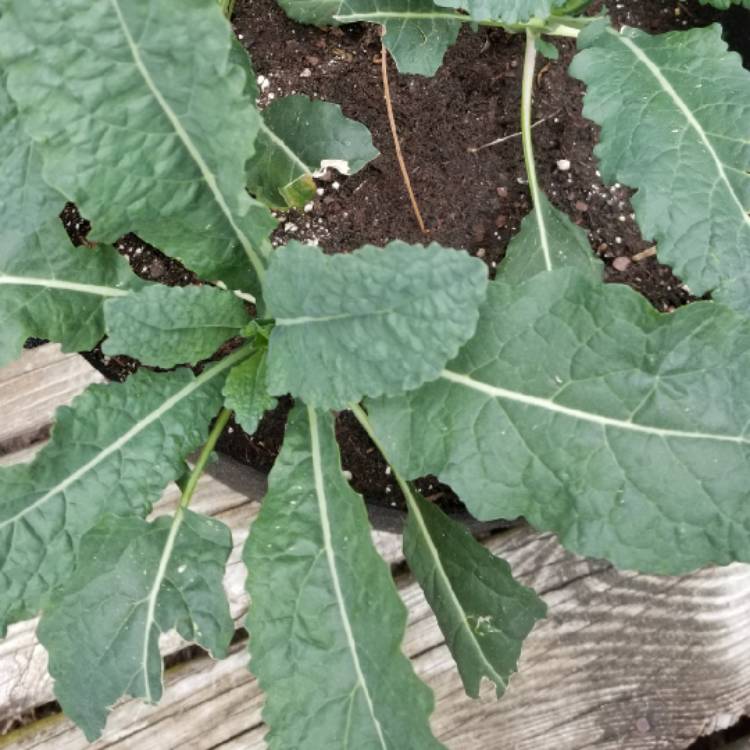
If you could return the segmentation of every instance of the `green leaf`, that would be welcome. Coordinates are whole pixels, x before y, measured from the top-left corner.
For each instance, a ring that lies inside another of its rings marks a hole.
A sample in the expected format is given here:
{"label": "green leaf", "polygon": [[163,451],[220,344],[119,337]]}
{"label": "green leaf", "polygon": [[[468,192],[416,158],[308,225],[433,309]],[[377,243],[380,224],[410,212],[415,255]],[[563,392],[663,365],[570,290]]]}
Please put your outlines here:
{"label": "green leaf", "polygon": [[269,490],[247,542],[244,557],[249,573],[247,586],[252,600],[247,624],[250,632],[251,667],[267,696],[263,716],[271,729],[266,739],[270,750],[352,747],[364,750],[403,750],[406,737],[408,747],[430,750],[443,747],[431,736],[428,719],[434,704],[429,690],[417,679],[407,658],[400,651],[407,613],[398,596],[389,571],[372,544],[364,503],[343,478],[334,432],[333,417],[298,405],[291,414],[283,448],[269,477]]}
{"label": "green leaf", "polygon": [[632,203],[645,237],[657,240],[659,259],[671,265],[697,296],[714,289],[714,298],[746,313],[750,310],[750,76],[736,53],[728,52],[718,25],[654,36],[625,27],[620,34],[608,26],[592,28],[579,36],[580,51],[573,62],[570,73],[587,83],[584,114],[602,126],[601,142],[596,150],[604,178],[638,188]]}
{"label": "green leaf", "polygon": [[549,60],[555,61],[559,59],[559,51],[552,43],[538,37],[535,42],[537,51],[544,57]]}
{"label": "green leaf", "polygon": [[733,5],[741,5],[742,7],[750,9],[750,0],[700,0],[701,5],[710,5],[721,10],[727,10]]}
{"label": "green leaf", "polygon": [[197,642],[218,658],[225,656],[235,630],[221,580],[232,545],[230,529],[218,521],[180,509],[174,518],[163,517],[149,523],[138,518],[121,518],[107,514],[83,537],[80,547],[81,562],[45,610],[38,629],[39,640],[49,653],[49,671],[55,682],[55,693],[66,715],[76,722],[91,742],[101,735],[110,707],[124,694],[158,703],[162,693],[162,660],[159,649],[159,635],[175,628],[184,639]]}
{"label": "green leaf", "polygon": [[1,468],[0,531],[0,636],[8,623],[31,617],[45,604],[49,592],[69,578],[76,564],[80,538],[105,514],[146,516],[168,482],[178,479],[184,469],[184,459],[205,440],[209,421],[221,406],[222,375],[245,354],[238,351],[196,377],[186,370],[157,374],[142,370],[121,384],[92,385],[68,407],[58,409],[50,442],[28,463]]}
{"label": "green leaf", "polygon": [[373,144],[369,131],[363,124],[345,117],[339,105],[312,99],[301,95],[292,95],[273,101],[262,113],[263,122],[255,146],[255,154],[247,163],[247,181],[249,190],[260,200],[274,208],[301,207],[315,196],[316,187],[312,177],[327,166],[333,166],[344,175],[354,174],[379,155]]}
{"label": "green leaf", "polygon": [[321,408],[342,408],[366,395],[392,394],[410,389],[438,376],[442,367],[473,334],[487,282],[486,266],[464,253],[432,244],[426,247],[394,241],[382,249],[367,245],[350,254],[325,256],[320,248],[294,242],[274,253],[263,289],[269,315],[277,320],[269,340],[268,381],[272,395],[289,393]]}
{"label": "green leaf", "polygon": [[539,273],[556,268],[574,267],[594,279],[602,279],[602,264],[592,251],[585,231],[573,223],[568,216],[553,206],[544,194],[540,191],[533,211],[524,218],[519,233],[511,240],[506,256],[498,270],[503,281],[520,283]]}
{"label": "green leaf", "polygon": [[255,432],[264,413],[277,405],[277,400],[269,395],[266,383],[267,359],[267,349],[263,348],[255,352],[249,357],[232,369],[227,377],[223,391],[225,407],[234,411],[235,419],[246,433],[251,434]]}
{"label": "green leaf", "polygon": [[408,565],[423,589],[457,665],[467,694],[478,698],[482,677],[495,683],[498,698],[504,693],[511,675],[515,671],[523,642],[537,620],[545,616],[546,607],[533,591],[517,583],[508,564],[493,555],[462,526],[449,518],[433,503],[428,502],[417,493],[408,492],[409,513],[404,535],[404,550]]}
{"label": "green leaf", "polygon": [[204,0],[111,0],[94,3],[85,0],[51,3],[41,0],[6,0],[0,26],[0,57],[7,72],[8,88],[44,160],[44,177],[52,186],[74,201],[93,225],[92,237],[110,242],[130,230],[184,262],[203,278],[224,280],[229,286],[253,290],[263,267],[258,250],[275,224],[267,209],[251,199],[245,189],[245,164],[259,127],[259,116],[247,92],[245,75],[233,60],[233,32],[217,3]]}
{"label": "green leaf", "polygon": [[434,473],[455,490],[475,516],[482,519],[526,517],[536,528],[555,531],[564,545],[579,554],[608,559],[620,567],[673,575],[708,564],[750,560],[750,507],[746,501],[750,475],[750,379],[750,322],[715,303],[694,303],[668,315],[656,312],[641,296],[623,285],[603,285],[566,268],[537,275],[524,284],[491,283],[476,334],[436,381],[401,397],[372,401],[368,407],[374,431],[394,466],[408,478]]}
{"label": "green leaf", "polygon": [[167,368],[183,363],[193,363],[209,357],[228,339],[239,334],[242,329],[251,319],[242,300],[229,291],[209,286],[169,287],[161,285],[152,285],[134,294],[107,300],[104,306],[108,337],[103,346],[104,353],[111,355],[124,354],[138,359],[142,364]]}
{"label": "green leaf", "polygon": [[42,161],[36,146],[24,130],[16,107],[6,90],[4,77],[0,76],[0,194],[2,198],[0,213],[3,234],[16,232],[25,237],[31,234],[60,213],[64,205],[64,198],[42,179]]}
{"label": "green leaf", "polygon": [[[364,21],[382,25],[385,30],[383,42],[393,57],[400,72],[432,76],[441,65],[445,52],[454,44],[463,21],[457,19],[455,13],[441,9],[430,0],[344,0],[334,15],[336,21],[343,24]],[[300,2],[298,0],[281,0],[282,7]]]}
{"label": "green leaf", "polygon": [[551,15],[554,8],[562,6],[567,0],[435,0],[436,4],[440,6],[466,10],[473,20],[479,21],[486,20],[496,20],[511,24],[521,22],[525,22],[534,16],[545,20]]}
{"label": "green leaf", "polygon": [[278,4],[290,18],[301,23],[323,26],[335,25],[336,23],[334,16],[341,5],[340,0],[277,0]]}
{"label": "green leaf", "polygon": [[126,260],[111,247],[99,246],[94,249],[72,246],[59,219],[55,216],[42,225],[24,235],[0,229],[0,344],[0,366],[19,356],[26,338],[34,336],[60,342],[66,352],[92,349],[104,334],[103,303],[109,298],[128,294],[127,290],[140,288],[144,283],[133,274]]}

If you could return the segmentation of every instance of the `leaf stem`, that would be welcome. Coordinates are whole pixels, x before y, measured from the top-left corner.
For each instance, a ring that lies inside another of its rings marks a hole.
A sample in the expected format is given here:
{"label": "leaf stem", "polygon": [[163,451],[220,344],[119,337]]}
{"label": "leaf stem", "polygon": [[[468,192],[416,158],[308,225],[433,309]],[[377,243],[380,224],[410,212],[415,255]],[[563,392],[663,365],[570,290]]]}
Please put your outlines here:
{"label": "leaf stem", "polygon": [[551,256],[547,234],[543,209],[535,163],[533,147],[532,127],[532,104],[534,77],[537,54],[536,47],[536,32],[526,28],[526,42],[522,82],[521,105],[521,129],[524,159],[532,202],[539,230],[540,242],[543,253],[546,270],[552,270]]}
{"label": "leaf stem", "polygon": [[532,30],[544,35],[574,38],[578,36],[581,30],[590,24],[602,18],[602,16],[583,17],[565,16],[552,16],[548,19],[531,18],[528,22],[512,24],[490,19],[478,20],[467,14],[455,13],[447,11],[413,12],[383,12],[340,14],[333,15],[333,19],[339,23],[344,24],[363,22],[382,23],[390,19],[406,20],[417,19],[440,21],[452,21],[460,23],[469,23],[487,27],[500,28],[510,33],[521,33],[527,30]]}
{"label": "leaf stem", "polygon": [[191,500],[201,476],[204,471],[213,450],[231,415],[232,411],[226,408],[222,408],[214,422],[208,437],[189,476],[182,489],[182,494],[179,505],[180,510],[187,508]]}
{"label": "leaf stem", "polygon": [[[195,491],[198,482],[207,464],[211,454],[233,411],[226,408],[222,408],[213,424],[212,428],[193,468],[187,476],[187,480],[183,478],[178,482],[182,493],[176,516],[181,516],[181,511],[187,508]],[[201,379],[205,380],[214,377],[217,371],[222,371],[251,355],[256,349],[254,342],[249,342],[212,367],[204,371],[196,380]]]}
{"label": "leaf stem", "polygon": [[403,494],[410,512],[415,513],[421,517],[421,513],[412,494],[409,484],[389,462],[384,449],[382,445],[375,435],[366,413],[360,405],[352,403],[348,407],[383,457],[388,462],[394,477]]}

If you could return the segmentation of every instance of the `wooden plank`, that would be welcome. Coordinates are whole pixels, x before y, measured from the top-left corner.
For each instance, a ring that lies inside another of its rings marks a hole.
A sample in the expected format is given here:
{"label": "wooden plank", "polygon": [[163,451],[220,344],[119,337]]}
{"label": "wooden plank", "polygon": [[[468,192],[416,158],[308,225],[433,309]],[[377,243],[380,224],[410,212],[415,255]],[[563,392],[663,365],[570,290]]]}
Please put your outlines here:
{"label": "wooden plank", "polygon": [[[550,617],[535,628],[524,649],[520,673],[514,676],[505,698],[496,703],[488,690],[479,702],[466,698],[450,656],[419,588],[405,575],[398,580],[401,594],[410,611],[404,648],[419,675],[435,690],[437,705],[433,723],[437,734],[450,750],[506,747],[515,750],[622,750],[682,749],[700,735],[731,724],[750,708],[750,640],[746,636],[750,613],[750,566],[736,565],[677,578],[661,578],[618,572],[605,563],[583,560],[563,551],[552,537],[521,529],[491,538],[487,546],[507,558],[522,581],[539,589],[550,607]],[[261,718],[262,694],[246,670],[247,659],[239,643],[229,658],[220,664],[201,657],[167,672],[167,691],[161,705],[152,707],[127,699],[112,712],[105,737],[93,746],[96,750],[115,749],[163,750],[169,748],[260,750],[264,747]],[[82,750],[87,746],[80,732],[62,717],[8,736],[5,742],[18,750]]]}
{"label": "wooden plank", "polygon": [[103,376],[86,362],[79,354],[63,354],[58,344],[50,344],[24,351],[23,355],[12,364],[0,369],[0,410],[2,414],[0,421],[0,454],[17,450],[44,436],[57,407],[70,401],[89,384],[103,381]]}

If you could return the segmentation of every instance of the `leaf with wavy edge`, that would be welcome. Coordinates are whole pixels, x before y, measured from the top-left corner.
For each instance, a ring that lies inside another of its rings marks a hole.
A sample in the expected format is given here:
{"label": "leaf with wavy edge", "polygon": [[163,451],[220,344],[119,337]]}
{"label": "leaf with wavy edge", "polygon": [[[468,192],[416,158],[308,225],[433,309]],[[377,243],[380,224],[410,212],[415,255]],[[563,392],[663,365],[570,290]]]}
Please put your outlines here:
{"label": "leaf with wavy edge", "polygon": [[369,130],[362,124],[344,116],[339,105],[309,98],[301,95],[293,95],[274,100],[262,112],[262,121],[254,152],[247,165],[247,187],[257,198],[273,208],[301,207],[315,196],[316,187],[313,177],[329,164],[345,175],[355,174],[380,154],[373,146]]}
{"label": "leaf with wavy edge", "polygon": [[243,300],[228,291],[209,286],[169,287],[161,285],[152,285],[136,293],[107,300],[104,307],[108,338],[102,348],[104,353],[110,355],[124,354],[136,358],[143,364],[169,369],[179,364],[194,363],[209,357],[227,340],[237,335],[251,319]]}
{"label": "leaf with wavy edge", "polygon": [[180,259],[203,278],[224,280],[229,286],[254,290],[263,271],[258,249],[275,223],[266,208],[251,199],[244,187],[244,164],[257,133],[259,116],[245,89],[245,75],[232,59],[233,32],[217,4],[198,0],[70,0],[65,3],[50,3],[45,0],[7,0],[0,24],[0,56],[7,72],[8,88],[44,160],[44,179],[75,202],[93,225],[92,237],[112,241],[129,230]]}
{"label": "leaf with wavy edge", "polygon": [[267,365],[267,349],[263,347],[255,352],[245,360],[236,366],[229,372],[223,391],[225,407],[233,411],[235,419],[246,433],[252,434],[256,431],[261,418],[265,412],[274,408],[278,404],[277,399],[269,395],[266,381]]}
{"label": "leaf with wavy edge", "polygon": [[50,442],[28,463],[0,468],[0,485],[3,489],[0,501],[0,635],[8,624],[34,615],[44,605],[50,592],[68,579],[76,563],[80,538],[106,513],[145,516],[168,483],[178,478],[184,470],[184,459],[205,440],[208,423],[221,406],[221,389],[225,372],[247,354],[241,349],[196,377],[188,370],[157,374],[141,370],[122,384],[93,384],[69,406],[58,409]]}
{"label": "leaf with wavy edge", "polygon": [[0,329],[0,366],[19,356],[26,338],[33,336],[61,343],[64,351],[81,351],[93,348],[104,334],[103,305],[107,299],[129,294],[129,290],[140,289],[144,284],[131,270],[126,260],[111,247],[99,246],[94,249],[72,245],[59,219],[55,216],[37,229],[25,235],[0,230],[0,315],[2,322]]}
{"label": "leaf with wavy edge", "polygon": [[595,279],[601,279],[603,266],[592,250],[585,231],[573,223],[568,216],[552,205],[542,192],[537,192],[534,209],[523,219],[520,231],[512,239],[497,274],[506,282],[522,282],[539,273],[557,268],[574,267]]}
{"label": "leaf with wavy edge", "polygon": [[320,408],[342,408],[366,395],[392,394],[413,388],[438,376],[442,367],[473,334],[487,282],[486,266],[464,252],[441,247],[436,242],[426,247],[395,241],[383,248],[366,245],[350,254],[327,256],[317,247],[294,242],[274,253],[263,288],[269,314],[277,322],[270,335],[267,382],[272,396],[290,393]]}
{"label": "leaf with wavy edge", "polygon": [[481,682],[485,677],[495,684],[498,698],[506,691],[511,674],[515,671],[523,642],[538,619],[545,617],[546,606],[533,590],[521,585],[514,579],[508,562],[496,557],[470,534],[465,527],[453,521],[437,507],[407,487],[409,512],[404,535],[404,553],[410,569],[423,589],[455,660],[467,695],[478,698]]}
{"label": "leaf with wavy edge", "polygon": [[563,6],[567,0],[435,0],[436,4],[440,6],[466,10],[475,21],[490,20],[497,20],[506,23],[511,23],[525,22],[534,17],[545,19],[551,15],[554,9]]}
{"label": "leaf with wavy edge", "polygon": [[658,258],[672,267],[697,296],[713,290],[715,299],[746,313],[750,310],[750,73],[743,68],[739,55],[727,51],[719,25],[653,36],[626,27],[619,33],[608,26],[595,25],[579,35],[580,51],[571,65],[571,73],[587,84],[583,113],[602,126],[601,142],[596,149],[605,181],[617,181],[638,189],[631,202],[644,235],[658,242]]}
{"label": "leaf with wavy edge", "polygon": [[89,742],[99,738],[111,706],[125,693],[155,703],[161,698],[163,665],[159,647],[159,635],[175,628],[181,636],[210,650],[216,659],[225,656],[235,630],[223,586],[224,567],[233,546],[230,529],[218,521],[180,508],[173,517],[162,517],[150,523],[138,518],[103,517],[80,541],[80,564],[45,609],[38,630],[39,639],[49,654],[49,671],[55,682],[55,693],[64,711],[84,731]]}
{"label": "leaf with wavy edge", "polygon": [[400,397],[370,401],[368,408],[373,429],[394,466],[407,477],[436,474],[456,491],[472,513],[480,519],[525,517],[537,528],[555,531],[564,545],[577,553],[612,560],[618,567],[673,575],[708,564],[750,560],[750,507],[746,501],[750,477],[750,380],[750,327],[745,318],[713,303],[695,303],[668,315],[656,313],[644,299],[627,287],[593,281],[568,268],[539,274],[524,284],[491,283],[475,336],[436,380]]}
{"label": "leaf with wavy edge", "polygon": [[343,478],[332,416],[298,404],[290,416],[283,448],[269,477],[269,489],[245,547],[244,558],[249,573],[247,586],[252,600],[247,622],[250,633],[251,668],[267,696],[263,716],[271,729],[266,739],[270,750],[314,750],[332,747],[350,747],[365,750],[403,750],[405,745],[423,750],[437,750],[443,746],[432,737],[428,720],[434,704],[429,689],[419,681],[399,646],[405,630],[406,610],[398,596],[389,571],[372,544],[364,503]]}
{"label": "leaf with wavy edge", "polygon": [[432,76],[439,67],[446,50],[455,43],[462,21],[452,12],[439,7],[430,0],[277,0],[289,17],[302,23],[314,24],[319,26],[354,23],[362,21],[382,25],[385,30],[383,40],[401,72]]}
{"label": "leaf with wavy edge", "polygon": [[0,197],[0,220],[3,234],[16,232],[25,237],[31,234],[61,212],[65,202],[64,197],[50,187],[42,178],[42,161],[37,147],[25,132],[15,104],[7,93],[4,76],[0,76]]}

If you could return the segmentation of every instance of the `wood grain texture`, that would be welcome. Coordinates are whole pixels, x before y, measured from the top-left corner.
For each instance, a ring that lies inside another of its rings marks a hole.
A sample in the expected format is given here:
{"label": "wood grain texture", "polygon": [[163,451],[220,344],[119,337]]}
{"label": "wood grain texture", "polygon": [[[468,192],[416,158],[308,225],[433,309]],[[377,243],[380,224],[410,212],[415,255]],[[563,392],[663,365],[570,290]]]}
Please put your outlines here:
{"label": "wood grain texture", "polygon": [[103,376],[77,354],[64,354],[57,344],[49,344],[33,349],[24,351],[22,357],[0,370],[0,455],[24,447],[42,434],[50,424],[56,407],[68,403],[90,383],[103,381]]}

